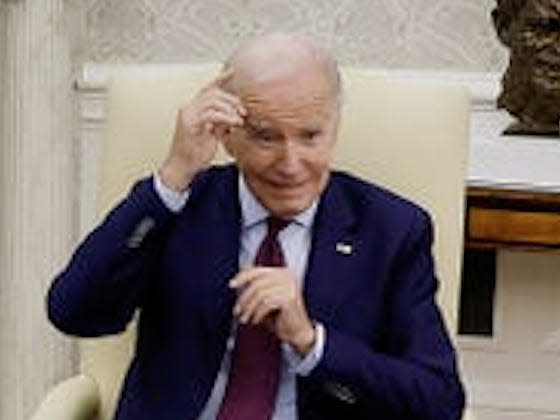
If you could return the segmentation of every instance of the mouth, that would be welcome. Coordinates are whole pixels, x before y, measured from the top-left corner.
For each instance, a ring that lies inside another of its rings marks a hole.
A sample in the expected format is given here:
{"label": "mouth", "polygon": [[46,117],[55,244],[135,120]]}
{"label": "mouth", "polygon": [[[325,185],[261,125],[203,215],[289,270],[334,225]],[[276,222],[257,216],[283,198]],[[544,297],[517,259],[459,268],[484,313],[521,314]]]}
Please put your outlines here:
{"label": "mouth", "polygon": [[281,191],[291,191],[300,189],[306,185],[308,181],[290,182],[285,182],[267,181],[267,183],[270,187],[270,188]]}
{"label": "mouth", "polygon": [[307,195],[307,182],[288,183],[284,182],[267,182],[266,186],[269,192],[270,198],[274,197],[278,200],[285,200],[289,201],[303,197]]}

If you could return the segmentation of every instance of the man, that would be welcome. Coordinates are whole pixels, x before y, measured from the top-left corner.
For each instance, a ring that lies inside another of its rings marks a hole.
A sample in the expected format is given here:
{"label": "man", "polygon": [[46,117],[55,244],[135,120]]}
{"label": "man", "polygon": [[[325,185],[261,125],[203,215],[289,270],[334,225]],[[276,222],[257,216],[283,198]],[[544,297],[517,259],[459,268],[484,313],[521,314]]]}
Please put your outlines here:
{"label": "man", "polygon": [[[122,332],[136,309],[140,309],[136,353],[123,388],[116,419],[310,419],[419,419],[442,420],[460,419],[464,399],[455,364],[455,357],[434,300],[436,285],[430,249],[432,237],[429,217],[418,207],[381,189],[330,168],[339,120],[341,91],[337,66],[327,53],[300,35],[276,34],[255,38],[234,53],[226,63],[224,71],[179,112],[173,141],[167,158],[153,178],[141,180],[79,248],[66,269],[55,280],[49,294],[49,317],[63,331],[84,337]],[[235,159],[235,166],[207,168],[220,142]],[[141,226],[147,233],[139,240],[137,233]]]}

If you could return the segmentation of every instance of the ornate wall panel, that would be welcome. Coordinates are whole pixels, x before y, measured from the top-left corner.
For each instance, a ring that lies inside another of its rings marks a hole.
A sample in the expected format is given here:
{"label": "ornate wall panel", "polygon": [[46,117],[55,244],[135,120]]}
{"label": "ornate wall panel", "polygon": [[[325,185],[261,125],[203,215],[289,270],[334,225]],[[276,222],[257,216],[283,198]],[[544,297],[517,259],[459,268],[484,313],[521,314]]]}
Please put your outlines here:
{"label": "ornate wall panel", "polygon": [[502,71],[508,53],[498,44],[489,16],[495,2],[487,0],[272,0],[141,0],[130,2],[115,0],[67,0],[68,12],[72,17],[73,49],[74,62],[160,62],[205,61],[224,57],[234,44],[246,36],[271,30],[296,30],[311,33],[333,49],[343,63],[366,65],[375,67],[449,69],[484,71]]}

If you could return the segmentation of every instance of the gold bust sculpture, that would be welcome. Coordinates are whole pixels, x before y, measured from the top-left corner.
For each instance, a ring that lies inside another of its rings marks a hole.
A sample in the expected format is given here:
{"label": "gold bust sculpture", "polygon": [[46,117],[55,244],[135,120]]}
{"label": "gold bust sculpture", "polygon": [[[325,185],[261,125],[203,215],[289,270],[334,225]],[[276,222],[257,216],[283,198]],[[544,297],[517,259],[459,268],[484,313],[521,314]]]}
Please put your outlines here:
{"label": "gold bust sculpture", "polygon": [[519,120],[505,131],[509,134],[554,134],[558,136],[560,113],[560,0],[497,0],[497,5],[492,14],[494,25],[503,44],[510,48],[510,62],[503,79],[503,90],[498,100],[498,107],[506,109]]}

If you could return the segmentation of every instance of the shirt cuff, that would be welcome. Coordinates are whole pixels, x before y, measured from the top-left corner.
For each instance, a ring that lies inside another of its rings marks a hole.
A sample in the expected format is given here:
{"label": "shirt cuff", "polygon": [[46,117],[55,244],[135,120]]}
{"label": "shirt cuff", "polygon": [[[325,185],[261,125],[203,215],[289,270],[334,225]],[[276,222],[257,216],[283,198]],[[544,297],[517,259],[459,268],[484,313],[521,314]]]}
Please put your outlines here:
{"label": "shirt cuff", "polygon": [[159,197],[168,209],[173,212],[176,213],[180,212],[185,206],[187,201],[190,194],[190,189],[180,192],[173,190],[165,185],[162,180],[160,176],[156,173],[154,173],[153,178],[153,185],[155,190]]}
{"label": "shirt cuff", "polygon": [[299,355],[290,345],[285,343],[283,344],[284,350],[284,355],[288,365],[289,370],[294,373],[301,376],[306,376],[310,374],[314,368],[318,365],[322,358],[326,339],[326,331],[324,327],[321,323],[315,323],[315,332],[316,334],[314,346],[308,354],[304,356]]}

